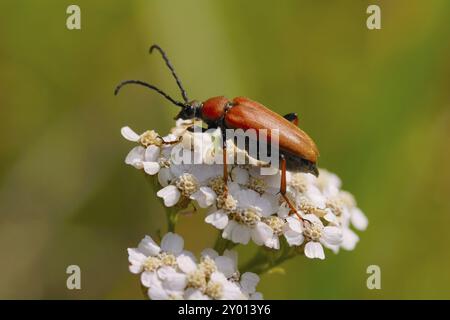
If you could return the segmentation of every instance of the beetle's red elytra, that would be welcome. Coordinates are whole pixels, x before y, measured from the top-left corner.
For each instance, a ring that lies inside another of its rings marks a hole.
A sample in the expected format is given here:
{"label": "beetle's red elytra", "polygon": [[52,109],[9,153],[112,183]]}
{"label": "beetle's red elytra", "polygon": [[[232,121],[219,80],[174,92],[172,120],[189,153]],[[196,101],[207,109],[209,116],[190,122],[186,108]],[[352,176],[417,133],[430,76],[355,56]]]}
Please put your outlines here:
{"label": "beetle's red elytra", "polygon": [[233,108],[227,112],[225,118],[225,125],[229,128],[235,129],[240,128],[245,130],[251,128],[256,130],[269,128],[279,130],[280,138],[280,149],[302,157],[306,160],[316,163],[319,153],[314,141],[303,131],[293,123],[259,103],[244,97],[238,97],[233,99]]}
{"label": "beetle's red elytra", "polygon": [[[165,52],[157,44],[150,47],[150,53],[155,49],[160,52],[167,66],[174,77],[183,97],[183,102],[175,100],[163,91],[155,86],[139,80],[129,80],[121,82],[115,89],[116,95],[124,85],[133,84],[144,86],[159,93],[175,105],[182,107],[175,119],[200,119],[207,124],[209,128],[221,128],[223,136],[226,129],[240,129],[245,130],[252,129],[258,131],[264,128],[268,133],[268,138],[270,142],[270,132],[275,129],[279,129],[279,146],[281,177],[280,192],[293,213],[303,220],[286,196],[286,171],[311,173],[317,177],[319,173],[316,165],[319,152],[315,143],[305,132],[298,127],[298,116],[294,113],[288,114],[283,117],[261,104],[244,97],[237,97],[231,100],[222,96],[214,97],[202,102],[190,101]],[[225,139],[223,139],[224,161],[224,180],[226,188],[228,177],[226,161],[226,148]]]}

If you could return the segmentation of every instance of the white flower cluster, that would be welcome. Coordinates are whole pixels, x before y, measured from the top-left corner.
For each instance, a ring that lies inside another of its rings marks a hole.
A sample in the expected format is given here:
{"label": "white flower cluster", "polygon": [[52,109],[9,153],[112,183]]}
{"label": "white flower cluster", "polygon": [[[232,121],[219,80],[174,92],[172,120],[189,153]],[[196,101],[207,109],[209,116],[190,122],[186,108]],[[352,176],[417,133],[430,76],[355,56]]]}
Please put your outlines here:
{"label": "white flower cluster", "polygon": [[[358,207],[352,195],[341,189],[341,181],[337,176],[323,169],[319,170],[320,174],[318,178],[310,174],[287,172],[287,197],[297,210],[297,214],[293,213],[279,193],[280,187],[280,171],[273,175],[260,175],[260,166],[228,164],[228,192],[224,192],[223,165],[213,164],[220,128],[213,132],[189,132],[186,127],[193,125],[191,121],[179,120],[169,135],[162,137],[152,130],[139,135],[127,127],[122,128],[122,135],[128,140],[139,143],[127,156],[125,162],[150,175],[157,175],[161,188],[157,193],[167,207],[193,202],[202,208],[207,208],[207,215],[205,221],[222,231],[222,237],[236,243],[247,244],[251,239],[255,244],[278,250],[282,241],[304,253],[306,257],[325,259],[323,246],[337,253],[341,248],[348,250],[353,250],[360,237],[351,229],[363,230],[368,226],[368,220]],[[179,163],[174,161],[173,155],[178,148],[187,151],[194,164]],[[243,152],[227,141],[227,149],[229,153]]]}
{"label": "white flower cluster", "polygon": [[248,299],[257,300],[262,299],[261,293],[255,291],[259,280],[258,275],[248,272],[241,275],[237,269],[237,255],[235,251],[226,250],[222,256],[212,249],[206,249],[202,252],[200,261],[196,261],[193,253],[183,250],[184,241],[181,236],[169,232],[162,238],[160,246],[148,236],[141,240],[137,248],[129,248],[128,251],[130,267],[130,271],[135,274],[140,274],[142,285],[146,288],[150,299],[155,300],[183,299],[188,300],[243,300]]}

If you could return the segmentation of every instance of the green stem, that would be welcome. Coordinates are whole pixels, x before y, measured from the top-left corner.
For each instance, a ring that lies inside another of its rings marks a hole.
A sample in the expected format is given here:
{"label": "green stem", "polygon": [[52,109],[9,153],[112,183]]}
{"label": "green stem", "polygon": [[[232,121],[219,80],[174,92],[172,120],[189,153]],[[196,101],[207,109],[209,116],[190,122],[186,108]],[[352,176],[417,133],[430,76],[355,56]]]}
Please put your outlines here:
{"label": "green stem", "polygon": [[222,236],[222,231],[219,230],[219,232],[214,246],[214,250],[216,250],[219,254],[223,254],[223,252],[227,249],[231,249],[237,245],[237,244],[232,242],[232,241],[225,239]]}
{"label": "green stem", "polygon": [[175,228],[178,218],[178,210],[174,208],[166,208],[167,226],[168,224],[168,232],[175,232]]}
{"label": "green stem", "polygon": [[260,248],[253,258],[249,260],[246,264],[239,268],[243,272],[253,272],[260,275],[265,273],[280,265],[285,261],[290,259],[298,255],[295,250],[283,244],[280,250],[274,250],[270,249]]}
{"label": "green stem", "polygon": [[259,249],[258,251],[244,266],[240,267],[241,272],[253,272],[258,274],[262,274],[265,270],[269,268],[270,264],[266,254],[262,251],[264,250]]}

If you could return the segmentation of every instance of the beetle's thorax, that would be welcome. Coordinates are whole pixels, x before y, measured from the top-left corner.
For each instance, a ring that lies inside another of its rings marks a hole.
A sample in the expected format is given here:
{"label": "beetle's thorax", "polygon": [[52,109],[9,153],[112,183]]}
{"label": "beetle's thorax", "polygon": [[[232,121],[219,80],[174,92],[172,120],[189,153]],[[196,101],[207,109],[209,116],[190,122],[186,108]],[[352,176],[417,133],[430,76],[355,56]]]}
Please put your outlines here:
{"label": "beetle's thorax", "polygon": [[228,98],[221,96],[217,97],[213,97],[203,102],[202,107],[200,110],[200,116],[202,120],[209,124],[214,124],[221,120],[224,116],[226,112],[229,107],[231,102]]}

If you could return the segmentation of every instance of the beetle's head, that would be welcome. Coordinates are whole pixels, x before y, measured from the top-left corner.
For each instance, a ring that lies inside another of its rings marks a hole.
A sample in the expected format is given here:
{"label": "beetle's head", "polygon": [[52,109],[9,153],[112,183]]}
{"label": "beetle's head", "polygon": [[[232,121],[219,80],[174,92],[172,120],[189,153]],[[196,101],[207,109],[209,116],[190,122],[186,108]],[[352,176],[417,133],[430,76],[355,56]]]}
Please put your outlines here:
{"label": "beetle's head", "polygon": [[198,101],[194,100],[185,105],[182,109],[177,115],[174,119],[176,120],[181,119],[185,119],[183,120],[198,118],[200,114],[200,111],[202,107],[202,103]]}

